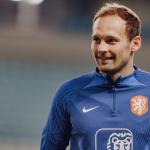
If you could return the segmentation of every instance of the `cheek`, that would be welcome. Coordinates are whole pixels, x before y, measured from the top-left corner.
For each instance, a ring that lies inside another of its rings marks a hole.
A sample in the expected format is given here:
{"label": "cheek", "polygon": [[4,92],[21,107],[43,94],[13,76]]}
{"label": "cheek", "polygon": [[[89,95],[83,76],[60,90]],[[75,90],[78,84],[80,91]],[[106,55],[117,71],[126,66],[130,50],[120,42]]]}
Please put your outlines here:
{"label": "cheek", "polygon": [[91,43],[91,49],[93,53],[93,43]]}
{"label": "cheek", "polygon": [[128,50],[123,50],[125,51],[121,51],[117,53],[116,58],[117,56],[116,61],[117,63],[122,62],[127,62],[128,61],[130,57],[130,53],[128,52],[126,51]]}
{"label": "cheek", "polygon": [[96,51],[96,47],[94,43],[91,43],[91,49],[94,54]]}
{"label": "cheek", "polygon": [[123,60],[124,54],[124,52],[123,51],[119,51],[116,55],[117,58],[115,59],[120,61]]}

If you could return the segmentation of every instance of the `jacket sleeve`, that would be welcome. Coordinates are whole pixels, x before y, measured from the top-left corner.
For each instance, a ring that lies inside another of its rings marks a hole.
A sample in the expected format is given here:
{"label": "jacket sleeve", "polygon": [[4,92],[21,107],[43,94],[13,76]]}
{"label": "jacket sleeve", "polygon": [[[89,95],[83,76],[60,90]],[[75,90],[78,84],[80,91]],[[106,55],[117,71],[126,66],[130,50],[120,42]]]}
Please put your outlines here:
{"label": "jacket sleeve", "polygon": [[41,145],[40,150],[65,150],[67,146],[68,144],[69,146],[69,141],[71,133],[71,127],[70,118],[67,107],[67,103],[66,100],[65,95],[62,89],[59,89],[54,98],[51,110],[49,114],[47,122],[42,134]]}

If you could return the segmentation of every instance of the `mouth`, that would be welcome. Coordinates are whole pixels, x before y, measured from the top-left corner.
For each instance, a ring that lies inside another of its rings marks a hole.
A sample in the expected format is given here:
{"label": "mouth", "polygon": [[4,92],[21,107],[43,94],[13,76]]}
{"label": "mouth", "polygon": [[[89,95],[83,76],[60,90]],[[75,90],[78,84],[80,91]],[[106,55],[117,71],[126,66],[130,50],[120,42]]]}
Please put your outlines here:
{"label": "mouth", "polygon": [[111,60],[115,58],[113,57],[102,57],[96,56],[96,59],[103,60],[101,61]]}

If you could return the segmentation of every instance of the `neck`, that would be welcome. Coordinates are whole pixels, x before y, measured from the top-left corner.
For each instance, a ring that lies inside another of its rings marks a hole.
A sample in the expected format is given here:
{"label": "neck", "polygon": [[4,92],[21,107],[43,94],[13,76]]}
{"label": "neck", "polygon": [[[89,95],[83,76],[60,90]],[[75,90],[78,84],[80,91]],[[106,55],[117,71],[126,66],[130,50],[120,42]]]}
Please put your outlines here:
{"label": "neck", "polygon": [[[110,75],[111,79],[114,81],[116,81],[119,77],[123,76],[127,76],[133,73],[134,71],[133,63],[133,59],[131,59],[128,64],[118,71],[117,72],[109,73],[105,73],[109,75]],[[101,73],[103,73],[102,71]]]}
{"label": "neck", "polygon": [[133,66],[129,68],[128,69],[127,71],[119,72],[118,72],[114,74],[110,74],[111,79],[114,81],[115,81],[121,76],[127,76],[133,73],[134,71],[134,67]]}

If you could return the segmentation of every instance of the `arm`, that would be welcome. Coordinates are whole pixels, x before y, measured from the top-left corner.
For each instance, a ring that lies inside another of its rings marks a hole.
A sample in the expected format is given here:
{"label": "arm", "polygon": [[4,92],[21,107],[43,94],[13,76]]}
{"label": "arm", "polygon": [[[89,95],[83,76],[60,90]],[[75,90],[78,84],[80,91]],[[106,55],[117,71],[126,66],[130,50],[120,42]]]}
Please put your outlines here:
{"label": "arm", "polygon": [[55,96],[53,102],[52,108],[50,113],[49,114],[48,120],[46,125],[43,131],[41,143],[41,147],[40,150],[65,150],[67,146],[69,143],[70,136],[71,132],[71,127],[70,118],[69,114],[67,110],[67,104],[63,91],[62,93],[60,89]]}

